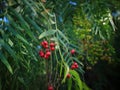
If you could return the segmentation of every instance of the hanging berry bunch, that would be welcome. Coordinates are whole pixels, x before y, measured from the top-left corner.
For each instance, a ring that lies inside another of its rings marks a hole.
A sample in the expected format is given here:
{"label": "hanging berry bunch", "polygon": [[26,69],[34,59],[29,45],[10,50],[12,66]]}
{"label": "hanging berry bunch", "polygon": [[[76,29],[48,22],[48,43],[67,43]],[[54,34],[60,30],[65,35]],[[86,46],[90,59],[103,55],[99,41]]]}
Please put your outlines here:
{"label": "hanging berry bunch", "polygon": [[71,65],[71,69],[77,69],[79,67],[77,63],[75,62]]}
{"label": "hanging berry bunch", "polygon": [[[77,62],[75,62],[71,65],[71,69],[77,69],[79,67]],[[70,51],[71,55],[74,55],[76,53],[75,49],[73,49]]]}
{"label": "hanging berry bunch", "polygon": [[45,40],[41,42],[42,49],[39,51],[39,56],[42,58],[49,59],[50,55],[51,57],[51,52],[55,50],[55,43],[53,42],[47,43],[49,42]]}

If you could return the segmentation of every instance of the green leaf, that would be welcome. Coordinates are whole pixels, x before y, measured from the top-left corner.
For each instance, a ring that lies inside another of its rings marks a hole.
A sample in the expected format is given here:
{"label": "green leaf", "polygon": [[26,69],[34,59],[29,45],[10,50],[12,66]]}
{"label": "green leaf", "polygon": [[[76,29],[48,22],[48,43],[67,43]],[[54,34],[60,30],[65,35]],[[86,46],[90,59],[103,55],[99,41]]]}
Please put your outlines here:
{"label": "green leaf", "polygon": [[43,32],[39,37],[39,39],[41,39],[48,36],[54,35],[56,32],[56,30],[50,30]]}
{"label": "green leaf", "polygon": [[67,53],[64,57],[65,57],[65,61],[67,61],[71,54],[68,52]]}
{"label": "green leaf", "polygon": [[26,31],[24,32],[27,33],[31,39],[37,41],[37,39],[35,37],[28,24],[24,19],[21,14],[16,13],[18,14],[16,16],[18,17],[15,19],[18,19],[18,21],[20,24],[20,27],[18,27],[19,25],[17,25],[10,15],[8,15],[11,22],[11,26],[12,25],[14,29],[20,29],[18,30],[22,29]]}
{"label": "green leaf", "polygon": [[20,24],[27,28],[30,28],[28,24],[24,19],[22,15],[20,13],[16,12],[16,10],[12,8],[9,8],[12,13],[12,15],[18,19],[19,21],[19,23],[22,23]]}
{"label": "green leaf", "polygon": [[103,36],[101,31],[99,29],[99,35],[104,41],[105,39],[105,37]]}
{"label": "green leaf", "polygon": [[38,61],[32,49],[33,48],[27,48],[27,49],[32,57],[35,61]]}
{"label": "green leaf", "polygon": [[58,31],[59,35],[65,40],[69,43],[69,41],[65,35],[59,30]]}
{"label": "green leaf", "polygon": [[31,17],[26,16],[25,18],[27,22],[28,20],[28,23],[32,25],[34,29],[39,31],[41,34],[42,31],[38,24],[33,20],[29,18]]}
{"label": "green leaf", "polygon": [[72,76],[73,76],[73,80],[75,81],[75,85],[76,83],[79,88],[79,90],[83,90],[83,85],[78,73],[74,70],[71,70],[69,71]]}
{"label": "green leaf", "polygon": [[62,48],[64,45],[64,47],[68,52],[68,48],[65,48],[68,46],[66,44],[68,43],[65,43],[58,35],[57,39],[58,37],[58,41],[62,44]]}
{"label": "green leaf", "polygon": [[16,56],[16,55],[13,49],[11,49],[11,47],[6,43],[2,40],[0,40],[1,45],[7,50],[5,51],[8,51],[11,56],[15,59],[17,59]]}
{"label": "green leaf", "polygon": [[16,34],[16,37],[28,45],[29,45],[29,42],[20,35],[18,34]]}
{"label": "green leaf", "polygon": [[72,78],[69,78],[67,81],[68,86],[68,90],[71,90],[72,86]]}
{"label": "green leaf", "polygon": [[25,86],[26,86],[25,83],[24,79],[22,77],[18,77],[18,80]]}
{"label": "green leaf", "polygon": [[84,83],[86,82],[83,82],[83,86],[84,90],[92,90]]}
{"label": "green leaf", "polygon": [[65,62],[64,65],[65,63],[64,72],[64,77],[62,81],[62,83],[65,83],[67,74],[69,73],[69,67]]}
{"label": "green leaf", "polygon": [[29,45],[29,42],[23,37],[19,34],[10,26],[9,27],[10,32],[11,31],[13,35],[17,37],[18,39],[22,41],[26,44]]}
{"label": "green leaf", "polygon": [[13,73],[13,71],[11,66],[3,54],[0,52],[0,58],[2,62],[3,64],[4,62],[4,64],[12,75]]}
{"label": "green leaf", "polygon": [[8,39],[8,42],[11,47],[13,46],[13,43],[11,39]]}

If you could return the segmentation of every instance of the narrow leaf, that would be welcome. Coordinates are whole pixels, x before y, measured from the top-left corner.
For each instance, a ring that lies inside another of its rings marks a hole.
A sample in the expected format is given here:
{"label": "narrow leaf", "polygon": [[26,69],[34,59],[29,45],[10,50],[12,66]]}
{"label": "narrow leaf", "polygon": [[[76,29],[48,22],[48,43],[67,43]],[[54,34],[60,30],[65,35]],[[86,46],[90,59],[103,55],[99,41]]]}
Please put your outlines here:
{"label": "narrow leaf", "polygon": [[64,72],[64,77],[62,81],[62,83],[65,83],[67,74],[69,73],[69,66],[65,63],[64,62],[65,66],[64,69],[65,67]]}
{"label": "narrow leaf", "polygon": [[12,75],[13,73],[13,72],[12,68],[7,60],[4,55],[0,52],[0,58],[2,62],[3,64],[4,62],[4,64]]}
{"label": "narrow leaf", "polygon": [[59,35],[63,38],[69,43],[69,41],[65,35],[59,30],[58,31]]}
{"label": "narrow leaf", "polygon": [[56,30],[50,30],[43,32],[39,37],[39,39],[41,39],[48,36],[54,35],[56,32]]}
{"label": "narrow leaf", "polygon": [[0,40],[1,45],[7,50],[5,51],[8,51],[11,56],[15,59],[16,59],[16,55],[13,49],[11,49],[11,47],[6,43],[2,40]]}
{"label": "narrow leaf", "polygon": [[68,86],[68,90],[71,90],[72,86],[72,78],[69,78],[67,81]]}
{"label": "narrow leaf", "polygon": [[74,79],[76,84],[78,85],[79,89],[79,90],[83,90],[83,87],[82,82],[78,73],[74,70],[70,70],[70,74],[73,76],[73,80]]}

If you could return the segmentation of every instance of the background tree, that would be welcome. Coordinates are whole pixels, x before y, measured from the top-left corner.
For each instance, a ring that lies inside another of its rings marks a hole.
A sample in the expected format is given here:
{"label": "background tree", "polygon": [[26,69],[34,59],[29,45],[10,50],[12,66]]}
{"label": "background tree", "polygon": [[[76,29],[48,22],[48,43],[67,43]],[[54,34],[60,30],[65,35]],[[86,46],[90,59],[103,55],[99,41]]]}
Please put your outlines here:
{"label": "background tree", "polygon": [[[119,55],[114,53],[119,51],[118,45],[114,40],[118,40],[119,34],[118,27],[119,29],[119,15],[120,17],[119,10],[120,6],[119,1],[116,0],[109,2],[109,0],[92,0],[94,1],[86,0],[81,1],[77,0],[63,0],[65,1],[57,0],[21,0],[23,1],[17,0],[0,0],[0,61],[1,59],[0,66],[0,90],[14,89],[19,90],[44,90],[48,88],[48,90],[51,88],[57,90],[73,90],[71,89],[80,90],[89,90],[85,82],[94,90],[103,90],[109,89],[114,90],[115,86],[117,87],[117,84],[112,87],[108,79],[114,76],[115,80],[119,79],[118,74],[116,68],[120,65],[114,62],[119,62]],[[114,75],[108,71],[109,69],[102,70],[104,66],[109,67],[114,71],[116,71]],[[116,81],[111,80],[112,83]],[[105,70],[108,72],[104,73]],[[112,21],[114,17],[114,22]],[[105,62],[105,64],[103,63],[100,62]],[[114,43],[114,47],[112,46]]]}

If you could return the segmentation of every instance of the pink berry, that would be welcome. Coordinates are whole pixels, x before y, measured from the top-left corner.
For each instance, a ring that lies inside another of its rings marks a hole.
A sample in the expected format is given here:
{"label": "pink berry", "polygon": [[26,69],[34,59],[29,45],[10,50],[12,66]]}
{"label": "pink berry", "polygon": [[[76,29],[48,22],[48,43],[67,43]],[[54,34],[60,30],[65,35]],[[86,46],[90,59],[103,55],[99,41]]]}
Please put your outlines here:
{"label": "pink berry", "polygon": [[50,47],[50,50],[53,51],[56,49],[54,47]]}
{"label": "pink berry", "polygon": [[43,47],[47,49],[48,47],[48,45],[44,45]]}
{"label": "pink berry", "polygon": [[48,42],[47,41],[43,41],[44,43],[44,45],[48,45]]}
{"label": "pink berry", "polygon": [[75,61],[73,64],[75,67],[76,68],[78,68],[78,65]]}
{"label": "pink berry", "polygon": [[75,68],[78,68],[80,66],[76,65],[75,64]]}
{"label": "pink berry", "polygon": [[44,57],[46,59],[48,59],[50,57],[45,54]]}
{"label": "pink berry", "polygon": [[51,42],[50,45],[50,47],[55,47],[55,43]]}
{"label": "pink berry", "polygon": [[41,45],[44,46],[44,42],[41,42]]}
{"label": "pink berry", "polygon": [[46,41],[42,41],[41,44],[44,48],[48,48],[48,42]]}
{"label": "pink berry", "polygon": [[75,69],[76,68],[74,64],[73,66],[72,64],[71,69]]}
{"label": "pink berry", "polygon": [[46,55],[49,56],[51,55],[51,52],[47,51],[49,52],[46,52]]}
{"label": "pink berry", "polygon": [[75,54],[75,50],[73,48],[70,52],[71,54]]}
{"label": "pink berry", "polygon": [[42,57],[44,57],[44,53],[41,49],[39,52],[39,55]]}

